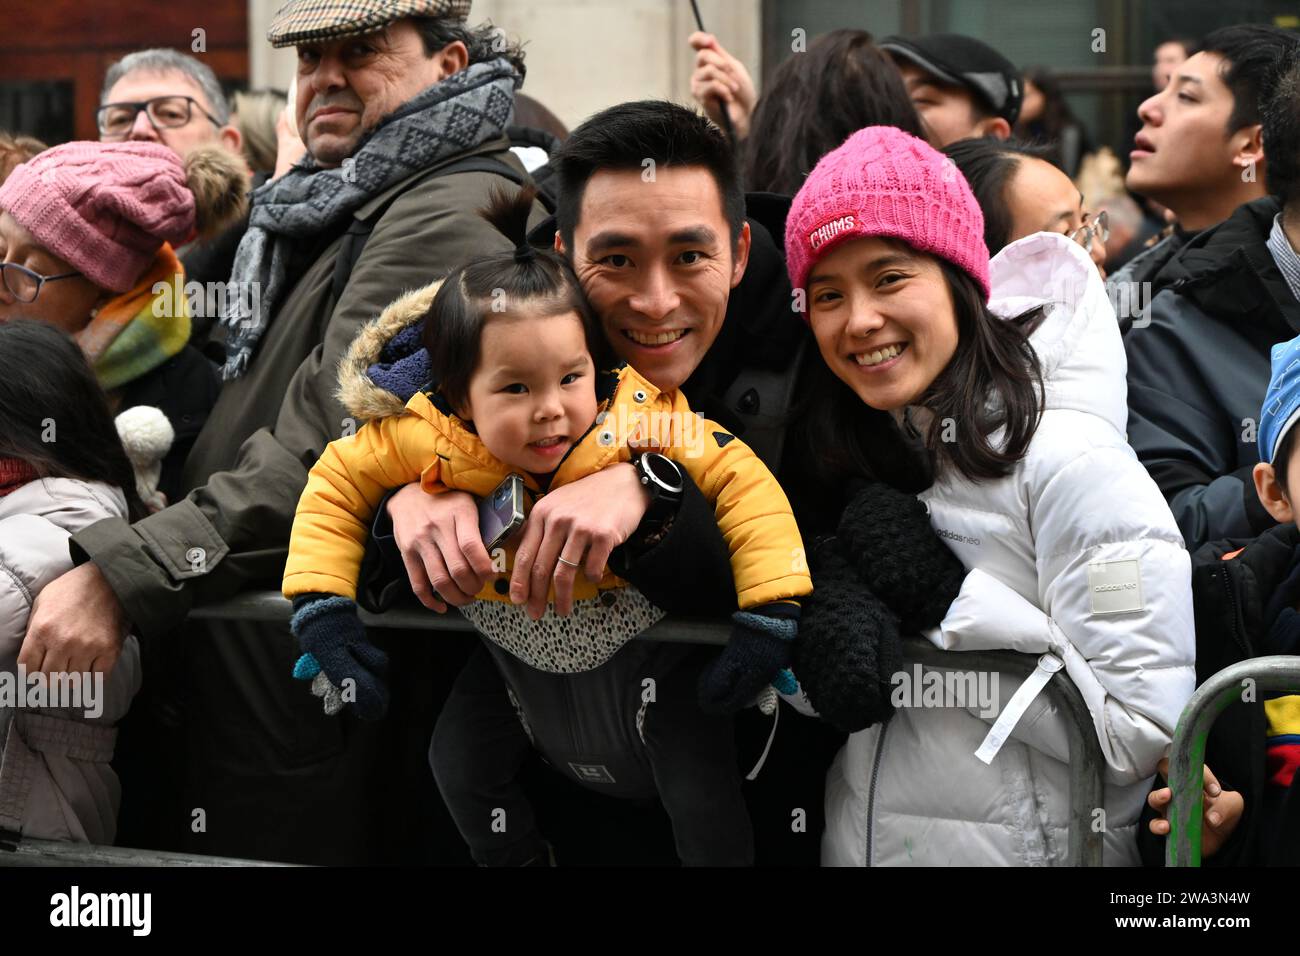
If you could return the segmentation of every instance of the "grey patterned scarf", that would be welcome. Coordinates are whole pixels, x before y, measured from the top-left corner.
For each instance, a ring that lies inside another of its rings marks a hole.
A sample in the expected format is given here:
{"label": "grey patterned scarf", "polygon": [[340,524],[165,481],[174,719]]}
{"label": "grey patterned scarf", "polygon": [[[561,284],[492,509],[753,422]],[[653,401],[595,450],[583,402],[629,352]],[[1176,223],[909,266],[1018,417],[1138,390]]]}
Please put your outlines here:
{"label": "grey patterned scarf", "polygon": [[220,323],[227,329],[227,358],[222,377],[228,380],[242,376],[285,291],[287,267],[294,243],[323,235],[376,195],[419,170],[501,135],[514,117],[514,91],[522,80],[506,59],[500,58],[473,65],[427,88],[380,123],[360,144],[352,159],[339,168],[321,169],[309,155],[279,179],[262,185],[253,195],[249,226],[237,250],[231,277],[236,289],[259,289],[258,296],[230,295]]}

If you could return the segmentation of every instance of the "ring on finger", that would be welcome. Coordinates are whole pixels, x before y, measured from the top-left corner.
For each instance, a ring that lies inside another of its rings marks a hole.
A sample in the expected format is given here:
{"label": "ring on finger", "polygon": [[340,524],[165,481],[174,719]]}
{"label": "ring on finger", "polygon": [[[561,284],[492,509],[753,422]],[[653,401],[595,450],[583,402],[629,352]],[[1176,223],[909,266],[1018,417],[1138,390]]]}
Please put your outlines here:
{"label": "ring on finger", "polygon": [[560,555],[557,559],[559,563],[576,569],[581,566],[579,562],[572,561],[567,559]]}

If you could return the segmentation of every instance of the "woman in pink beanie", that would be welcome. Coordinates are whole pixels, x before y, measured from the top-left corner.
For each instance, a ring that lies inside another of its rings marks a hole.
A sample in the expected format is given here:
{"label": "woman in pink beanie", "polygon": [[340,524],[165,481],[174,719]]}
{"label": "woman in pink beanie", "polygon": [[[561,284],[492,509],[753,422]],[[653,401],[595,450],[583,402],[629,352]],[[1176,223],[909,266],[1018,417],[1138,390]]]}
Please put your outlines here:
{"label": "woman in pink beanie", "polygon": [[247,196],[247,173],[234,158],[217,149],[197,149],[184,158],[157,143],[72,142],[44,151],[16,168],[0,187],[0,322],[21,317],[48,323],[73,336],[86,355],[115,412],[138,406],[160,407],[176,437],[162,464],[155,505],[179,494],[181,464],[215,399],[220,385],[216,367],[189,343],[191,331],[183,269],[172,248],[197,236],[214,234],[241,218]]}
{"label": "woman in pink beanie", "polygon": [[[979,206],[954,164],[923,142],[891,127],[862,129],[820,161],[792,203],[785,242],[792,283],[820,350],[807,429],[824,482],[858,482],[833,539],[813,555],[814,593],[805,610],[794,669],[810,706],[851,735],[828,773],[823,861],[830,864],[1049,865],[1065,863],[1099,840],[1107,864],[1137,864],[1135,827],[1149,784],[1194,684],[1190,566],[1180,533],[1161,494],[1126,444],[1125,358],[1115,317],[1089,253],[1062,234],[1038,233],[1016,240],[989,260]],[[1100,827],[1072,827],[1066,719],[1039,690],[1062,670],[1086,700],[1107,772]],[[901,667],[898,632],[919,631],[944,650],[1011,649],[1039,657],[1039,667],[1014,701],[1015,676],[972,672],[958,681]],[[960,558],[958,594],[936,605],[935,570]],[[897,426],[881,438],[882,415]],[[887,697],[891,707],[864,707]]]}

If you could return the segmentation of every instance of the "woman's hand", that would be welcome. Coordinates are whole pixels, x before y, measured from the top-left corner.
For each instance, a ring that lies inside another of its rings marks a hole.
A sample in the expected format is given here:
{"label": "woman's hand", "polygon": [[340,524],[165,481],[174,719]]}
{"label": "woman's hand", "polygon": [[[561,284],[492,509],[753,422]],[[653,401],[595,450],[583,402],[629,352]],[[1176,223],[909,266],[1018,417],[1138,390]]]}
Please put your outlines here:
{"label": "woman's hand", "polygon": [[[1223,790],[1208,766],[1204,766],[1204,792],[1202,802],[1202,857],[1213,856],[1229,839],[1240,822],[1244,811],[1244,797],[1239,791]],[[1172,789],[1168,786],[1151,791],[1148,797],[1148,803],[1159,815],[1149,823],[1150,832],[1158,836],[1168,836],[1171,826],[1167,817],[1172,800]],[[1162,779],[1167,780],[1169,763],[1168,758],[1162,758],[1158,765],[1158,771]]]}
{"label": "woman's hand", "polygon": [[710,119],[721,126],[721,109],[725,106],[738,140],[743,140],[748,136],[751,118],[757,103],[757,93],[749,73],[744,64],[725,50],[711,34],[696,32],[691,35],[688,41],[697,52],[695,69],[691,78],[691,93]]}

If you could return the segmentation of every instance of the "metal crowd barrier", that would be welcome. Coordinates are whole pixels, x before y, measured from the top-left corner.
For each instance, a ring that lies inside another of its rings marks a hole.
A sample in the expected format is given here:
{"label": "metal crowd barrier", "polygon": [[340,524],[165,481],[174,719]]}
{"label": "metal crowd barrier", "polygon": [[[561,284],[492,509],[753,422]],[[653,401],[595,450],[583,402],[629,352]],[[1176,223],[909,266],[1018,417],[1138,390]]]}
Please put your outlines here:
{"label": "metal crowd barrier", "polygon": [[21,838],[9,843],[0,836],[0,866],[15,867],[267,867],[295,866],[291,864],[259,860],[227,858],[121,847]]}
{"label": "metal crowd barrier", "polygon": [[1203,771],[1208,735],[1215,721],[1232,703],[1242,700],[1243,682],[1252,679],[1257,700],[1262,700],[1262,694],[1273,692],[1300,692],[1300,657],[1283,655],[1254,658],[1231,665],[1210,677],[1195,691],[1180,716],[1171,749],[1169,779],[1173,794],[1169,815],[1171,828],[1166,847],[1166,865],[1172,867],[1197,867],[1201,866]]}
{"label": "metal crowd barrier", "polygon": [[[1066,719],[1069,750],[1070,784],[1070,823],[1067,862],[1075,866],[1100,866],[1102,862],[1102,836],[1092,825],[1094,809],[1103,806],[1104,760],[1085,701],[1063,670],[1055,674],[1044,690]],[[21,856],[15,860],[0,847],[0,865],[205,865],[276,865],[257,862],[72,844],[51,844],[46,841],[19,841]],[[1036,669],[1037,656],[1008,651],[945,652],[919,637],[904,641],[904,657],[908,664],[954,669],[999,671],[1023,679]],[[228,600],[192,609],[191,619],[289,622],[292,610],[291,603],[275,591],[245,593]],[[363,623],[376,627],[461,632],[473,631],[468,621],[453,611],[441,615],[418,608],[402,608],[380,613],[360,612]],[[731,630],[719,621],[672,619],[658,622],[636,639],[669,642],[725,645]],[[57,862],[19,862],[25,859]]]}

